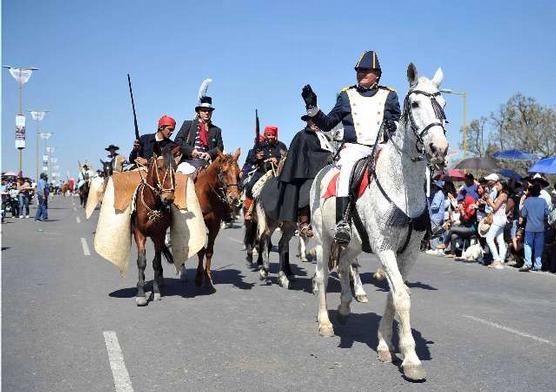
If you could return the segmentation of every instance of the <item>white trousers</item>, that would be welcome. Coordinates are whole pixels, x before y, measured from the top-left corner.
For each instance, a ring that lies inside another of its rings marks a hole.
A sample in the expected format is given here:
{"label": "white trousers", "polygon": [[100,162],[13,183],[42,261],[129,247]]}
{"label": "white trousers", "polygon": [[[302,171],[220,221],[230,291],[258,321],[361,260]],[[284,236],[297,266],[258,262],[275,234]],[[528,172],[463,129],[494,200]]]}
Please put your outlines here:
{"label": "white trousers", "polygon": [[337,192],[337,197],[345,197],[349,196],[349,186],[352,170],[356,162],[361,159],[371,155],[373,148],[372,146],[358,145],[360,144],[345,143],[339,154],[340,158],[337,163],[336,166],[340,168],[340,173],[338,181]]}

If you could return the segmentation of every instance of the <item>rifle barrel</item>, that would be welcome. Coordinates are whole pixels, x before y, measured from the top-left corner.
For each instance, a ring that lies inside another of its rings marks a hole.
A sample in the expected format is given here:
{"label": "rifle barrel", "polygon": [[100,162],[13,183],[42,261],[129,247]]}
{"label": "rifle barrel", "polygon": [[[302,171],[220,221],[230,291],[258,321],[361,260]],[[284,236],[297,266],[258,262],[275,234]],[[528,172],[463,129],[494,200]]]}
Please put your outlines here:
{"label": "rifle barrel", "polygon": [[127,74],[129,88],[132,106],[134,122],[134,127],[136,139],[140,138],[136,113],[134,102],[134,98],[132,88],[130,76],[131,75]]}

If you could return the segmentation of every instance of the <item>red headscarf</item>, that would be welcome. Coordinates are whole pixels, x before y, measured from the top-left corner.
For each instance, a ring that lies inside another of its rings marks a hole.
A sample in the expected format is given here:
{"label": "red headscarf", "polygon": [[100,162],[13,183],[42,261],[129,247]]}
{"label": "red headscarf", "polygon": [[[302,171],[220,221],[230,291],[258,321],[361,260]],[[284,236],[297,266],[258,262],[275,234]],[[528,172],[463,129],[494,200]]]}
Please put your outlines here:
{"label": "red headscarf", "polygon": [[270,134],[278,138],[278,127],[274,126],[266,126],[264,132],[265,135]]}
{"label": "red headscarf", "polygon": [[469,195],[464,198],[462,205],[463,207],[463,219],[464,221],[468,221],[473,218],[474,215],[476,211],[475,208],[471,207],[475,202],[475,200]]}
{"label": "red headscarf", "polygon": [[172,117],[165,115],[164,115],[159,119],[158,124],[158,126],[159,128],[165,126],[171,126],[175,127],[176,123],[176,122]]}

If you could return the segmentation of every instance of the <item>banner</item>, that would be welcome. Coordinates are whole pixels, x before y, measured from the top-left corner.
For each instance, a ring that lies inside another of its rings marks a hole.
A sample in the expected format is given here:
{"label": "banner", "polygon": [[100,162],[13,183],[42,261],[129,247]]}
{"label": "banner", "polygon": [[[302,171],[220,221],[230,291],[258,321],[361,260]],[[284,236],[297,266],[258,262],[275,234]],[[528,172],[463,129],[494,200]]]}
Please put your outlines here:
{"label": "banner", "polygon": [[15,143],[15,147],[18,149],[24,149],[25,147],[25,116],[21,114],[17,114],[16,117],[16,122]]}

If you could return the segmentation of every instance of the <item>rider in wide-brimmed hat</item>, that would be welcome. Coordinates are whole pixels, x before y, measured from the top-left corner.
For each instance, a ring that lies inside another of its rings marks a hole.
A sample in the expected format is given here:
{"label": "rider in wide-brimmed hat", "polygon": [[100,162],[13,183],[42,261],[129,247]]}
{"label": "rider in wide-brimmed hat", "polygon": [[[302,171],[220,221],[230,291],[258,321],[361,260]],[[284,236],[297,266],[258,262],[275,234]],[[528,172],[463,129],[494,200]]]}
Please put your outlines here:
{"label": "rider in wide-brimmed hat", "polygon": [[349,198],[349,186],[352,169],[357,161],[372,154],[374,145],[383,141],[379,136],[381,127],[384,127],[388,134],[395,132],[401,113],[397,93],[392,89],[378,84],[382,71],[376,52],[372,51],[364,51],[359,58],[355,65],[357,84],[342,89],[338,95],[336,104],[327,116],[317,105],[317,97],[309,84],[302,89],[302,96],[306,106],[308,116],[312,117],[318,127],[324,131],[330,131],[341,122],[343,126],[343,147],[340,152],[340,159],[338,163],[341,169],[338,184],[336,203],[336,226],[335,241],[340,244],[348,244],[351,239],[351,227],[349,221],[346,217]]}

